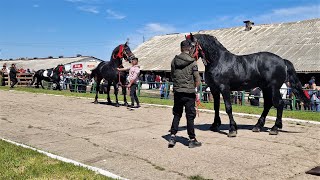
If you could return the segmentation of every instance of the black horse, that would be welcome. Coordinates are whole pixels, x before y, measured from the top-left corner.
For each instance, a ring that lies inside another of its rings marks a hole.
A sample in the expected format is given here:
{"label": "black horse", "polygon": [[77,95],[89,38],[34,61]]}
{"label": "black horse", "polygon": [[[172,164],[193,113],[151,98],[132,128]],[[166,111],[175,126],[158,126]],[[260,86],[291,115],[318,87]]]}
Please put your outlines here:
{"label": "black horse", "polygon": [[114,93],[116,97],[116,107],[119,107],[118,98],[118,88],[120,84],[122,87],[122,92],[124,96],[124,101],[125,105],[127,105],[126,94],[126,86],[125,88],[126,80],[126,73],[124,72],[120,72],[116,69],[120,67],[122,67],[122,59],[126,59],[125,60],[130,62],[134,58],[134,54],[131,51],[127,43],[118,46],[113,50],[110,61],[106,62],[101,62],[96,68],[92,70],[91,77],[92,78],[94,78],[96,83],[97,83],[96,90],[96,94],[94,104],[98,103],[98,94],[100,87],[100,83],[103,78],[107,81],[107,102],[110,106],[112,103],[110,99],[110,88],[112,84],[114,87]]}
{"label": "black horse", "polygon": [[262,114],[257,123],[252,130],[255,132],[259,132],[264,126],[266,117],[271,107],[274,106],[277,110],[277,116],[275,124],[271,129],[269,134],[274,135],[278,134],[278,130],[282,128],[282,116],[284,103],[280,94],[280,89],[282,85],[286,80],[290,82],[294,94],[307,104],[309,101],[303,92],[301,84],[296,74],[293,64],[289,61],[269,52],[262,52],[246,55],[235,55],[230,52],[213,36],[205,34],[199,34],[193,35],[190,33],[186,38],[191,45],[194,57],[197,59],[201,57],[205,66],[205,79],[211,90],[211,92],[214,98],[214,106],[215,114],[214,121],[210,129],[217,132],[221,122],[219,114],[220,98],[220,92],[222,95],[225,103],[226,111],[230,120],[230,127],[228,135],[230,137],[235,137],[237,133],[237,126],[232,114],[232,107],[230,97],[231,91],[248,90],[259,86],[262,89],[264,101],[264,109]]}
{"label": "black horse", "polygon": [[65,72],[65,68],[64,65],[60,64],[55,68],[45,69],[41,69],[35,72],[32,82],[29,84],[32,86],[36,80],[36,88],[39,88],[39,83],[44,90],[44,88],[42,82],[42,80],[44,80],[48,82],[52,82],[57,85],[57,89],[61,90],[60,83],[60,75]]}

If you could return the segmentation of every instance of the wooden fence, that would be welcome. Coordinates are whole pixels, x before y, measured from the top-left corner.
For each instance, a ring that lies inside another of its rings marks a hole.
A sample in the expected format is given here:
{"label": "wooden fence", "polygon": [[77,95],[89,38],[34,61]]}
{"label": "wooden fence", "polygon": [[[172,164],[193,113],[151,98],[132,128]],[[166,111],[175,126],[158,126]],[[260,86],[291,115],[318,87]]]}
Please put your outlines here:
{"label": "wooden fence", "polygon": [[[28,86],[32,80],[33,76],[33,73],[17,73],[17,75],[18,83],[15,85],[20,86]],[[6,72],[4,75],[5,86],[6,85],[7,87],[10,83],[10,78]]]}

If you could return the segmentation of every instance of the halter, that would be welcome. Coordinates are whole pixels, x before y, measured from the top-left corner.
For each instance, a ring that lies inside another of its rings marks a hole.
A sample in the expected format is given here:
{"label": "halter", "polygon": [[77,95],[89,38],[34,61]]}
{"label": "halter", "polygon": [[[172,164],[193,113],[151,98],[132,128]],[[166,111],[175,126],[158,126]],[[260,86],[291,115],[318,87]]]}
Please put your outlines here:
{"label": "halter", "polygon": [[123,58],[123,56],[125,53],[124,49],[124,45],[122,43],[119,47],[119,50],[117,54],[115,54],[117,55],[113,54],[113,59],[115,59],[119,58],[119,59]]}
{"label": "halter", "polygon": [[[200,50],[202,58],[204,64],[206,65],[206,63],[210,63],[209,62],[205,57],[205,54],[203,50],[198,41],[197,40],[194,45],[194,42],[191,41],[191,36],[189,35],[186,36],[187,41],[189,41],[189,43],[193,45],[194,49],[193,54],[192,52],[192,57],[196,59],[197,61],[199,58],[199,50]],[[204,58],[206,61],[206,62],[205,64]]]}
{"label": "halter", "polygon": [[63,66],[61,66],[63,65],[59,66],[59,73],[61,74],[63,71]]}

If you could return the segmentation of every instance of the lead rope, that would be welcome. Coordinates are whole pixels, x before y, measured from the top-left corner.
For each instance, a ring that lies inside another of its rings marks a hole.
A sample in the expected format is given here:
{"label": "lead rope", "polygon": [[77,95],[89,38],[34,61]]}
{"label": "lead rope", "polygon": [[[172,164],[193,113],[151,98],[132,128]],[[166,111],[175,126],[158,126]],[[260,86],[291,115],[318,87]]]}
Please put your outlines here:
{"label": "lead rope", "polygon": [[195,100],[196,106],[196,110],[198,117],[200,117],[199,108],[199,106],[203,108],[205,108],[205,106],[201,104],[201,102],[198,94],[196,94],[196,102]]}

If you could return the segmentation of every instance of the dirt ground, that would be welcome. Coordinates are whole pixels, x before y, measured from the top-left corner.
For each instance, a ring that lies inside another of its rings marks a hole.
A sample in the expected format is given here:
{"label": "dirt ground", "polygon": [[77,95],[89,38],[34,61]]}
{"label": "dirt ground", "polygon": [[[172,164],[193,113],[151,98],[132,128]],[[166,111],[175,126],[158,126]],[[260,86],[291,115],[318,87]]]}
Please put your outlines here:
{"label": "dirt ground", "polygon": [[[168,150],[167,145],[168,132],[172,119],[171,108],[167,108],[144,105],[139,109],[131,111],[124,107],[116,107],[103,104],[93,104],[91,99],[85,99],[10,91],[0,91],[1,102],[0,111],[0,137],[22,143],[71,159],[107,170],[120,176],[130,179],[186,179],[191,176],[199,175],[204,178],[211,179],[317,179],[320,177],[304,174],[307,170],[320,165],[320,125],[284,122],[283,132],[276,136],[270,136],[267,131],[256,133],[251,132],[252,125],[256,124],[256,119],[252,119],[237,117],[235,119],[239,126],[237,138],[228,138],[226,134],[228,129],[228,117],[221,114],[223,125],[220,133],[208,131],[214,115],[210,113],[200,113],[200,117],[196,117],[196,134],[199,141],[203,142],[203,146],[199,148],[189,149],[184,116],[181,120],[181,129],[176,147]],[[266,127],[270,128],[275,123],[267,121]]]}

